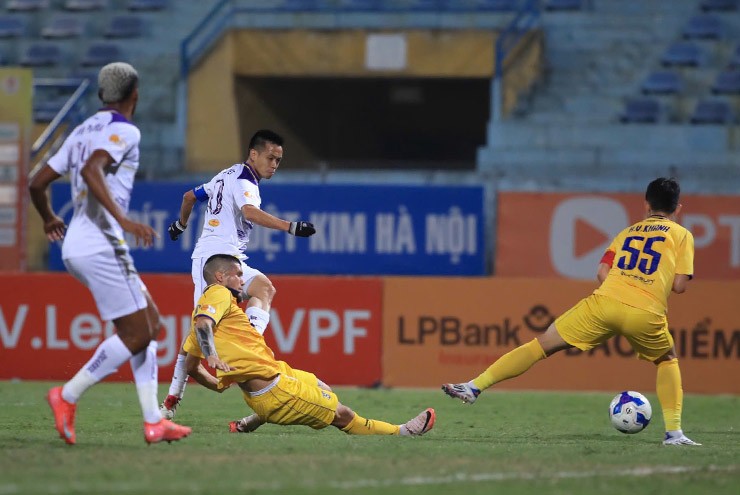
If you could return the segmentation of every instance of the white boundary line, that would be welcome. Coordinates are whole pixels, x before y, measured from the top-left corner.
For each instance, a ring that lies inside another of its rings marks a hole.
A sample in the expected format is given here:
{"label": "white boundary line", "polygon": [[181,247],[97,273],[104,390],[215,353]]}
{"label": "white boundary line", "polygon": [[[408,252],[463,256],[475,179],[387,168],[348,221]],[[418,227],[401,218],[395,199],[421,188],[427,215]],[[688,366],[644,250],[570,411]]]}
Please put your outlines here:
{"label": "white boundary line", "polygon": [[[325,487],[346,490],[370,488],[387,488],[403,486],[426,486],[465,483],[478,483],[512,481],[549,481],[609,477],[641,477],[664,474],[709,473],[732,473],[740,471],[740,465],[729,465],[723,466],[710,465],[706,466],[659,466],[609,470],[571,471],[563,471],[535,473],[511,472],[465,473],[433,477],[415,476],[396,479],[364,479],[328,482]],[[29,489],[34,492],[50,494],[74,492],[79,493],[142,493],[151,488],[145,480],[139,483],[117,483],[103,482],[88,485],[82,481],[57,485],[54,480],[48,480],[40,484],[32,486],[13,483],[0,483],[0,495],[10,495],[26,493]],[[236,486],[232,488],[266,491],[284,491],[292,489],[296,485],[279,482],[258,482],[248,481],[242,487]],[[200,493],[206,488],[181,480],[169,486],[181,493]],[[307,483],[300,488],[319,489],[323,486],[316,483]]]}

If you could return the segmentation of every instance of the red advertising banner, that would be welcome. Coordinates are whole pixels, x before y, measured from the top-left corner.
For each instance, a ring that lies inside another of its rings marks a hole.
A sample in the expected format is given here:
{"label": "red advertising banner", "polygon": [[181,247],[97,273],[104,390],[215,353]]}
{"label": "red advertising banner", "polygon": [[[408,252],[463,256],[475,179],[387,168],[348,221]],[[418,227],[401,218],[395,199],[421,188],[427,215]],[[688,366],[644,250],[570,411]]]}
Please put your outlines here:
{"label": "red advertising banner", "polygon": [[[527,193],[500,192],[498,197],[495,274],[503,276],[559,277],[594,280],[600,258],[614,236],[629,225],[645,217],[644,196],[640,194],[597,194]],[[681,198],[683,208],[677,220],[694,234],[695,241],[695,276],[700,280],[737,280],[740,276],[740,196],[708,196],[686,195]]]}
{"label": "red advertising banner", "polygon": [[[555,318],[592,292],[597,283],[555,279],[497,278],[475,278],[390,278],[385,281],[384,301],[383,384],[389,386],[416,387],[439,387],[442,383],[467,381],[474,378],[505,353],[541,335]],[[740,393],[740,318],[736,309],[740,282],[698,282],[690,282],[686,294],[671,296],[668,319],[682,371],[684,391],[700,393]],[[625,338],[616,337],[589,352],[565,351],[539,362],[523,375],[496,385],[497,389],[585,390],[617,392],[623,390],[654,391],[656,372],[654,364],[636,358]]]}
{"label": "red advertising banner", "polygon": [[[373,385],[380,380],[382,280],[376,279],[313,277],[273,277],[273,282],[279,291],[272,308],[272,318],[265,335],[276,356],[297,368],[313,372],[328,384]],[[61,380],[70,378],[89,358],[99,343],[115,330],[111,322],[101,322],[91,295],[85,287],[69,274],[1,274],[0,283],[5,289],[0,306],[0,379]],[[160,310],[163,326],[159,336],[160,381],[168,381],[172,375],[174,362],[183,338],[189,332],[192,298],[192,281],[188,275],[146,275],[142,277]],[[123,366],[111,380],[132,380],[129,366]]]}

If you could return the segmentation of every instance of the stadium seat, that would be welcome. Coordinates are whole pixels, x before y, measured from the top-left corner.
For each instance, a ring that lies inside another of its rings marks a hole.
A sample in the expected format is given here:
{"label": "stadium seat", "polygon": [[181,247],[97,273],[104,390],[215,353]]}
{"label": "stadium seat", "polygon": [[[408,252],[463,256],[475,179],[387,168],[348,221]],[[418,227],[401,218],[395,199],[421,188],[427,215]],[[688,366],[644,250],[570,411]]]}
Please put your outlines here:
{"label": "stadium seat", "polygon": [[67,17],[59,17],[52,19],[50,23],[41,30],[41,36],[44,38],[52,38],[56,39],[65,38],[74,38],[82,36],[84,29],[84,25],[81,19],[74,17],[65,16]]}
{"label": "stadium seat", "polygon": [[143,20],[139,17],[135,15],[119,15],[112,18],[109,23],[104,32],[104,36],[110,38],[133,38],[140,37],[143,33]]}
{"label": "stadium seat", "polygon": [[343,10],[352,11],[377,11],[382,10],[383,4],[383,0],[339,0],[337,5],[339,9]]}
{"label": "stadium seat", "polygon": [[131,11],[158,11],[166,9],[168,6],[167,0],[129,0],[127,5],[127,9]]}
{"label": "stadium seat", "polygon": [[660,61],[664,67],[696,67],[702,64],[703,58],[703,53],[700,47],[696,44],[687,40],[686,42],[676,42],[670,45],[663,54]]}
{"label": "stadium seat", "polygon": [[739,0],[702,0],[700,6],[701,10],[706,12],[711,11],[736,11],[738,8]]}
{"label": "stadium seat", "polygon": [[674,94],[681,93],[683,86],[680,76],[674,72],[664,71],[657,71],[648,75],[641,85],[641,92],[646,95],[651,94],[660,95]]}
{"label": "stadium seat", "polygon": [[33,105],[33,118],[35,122],[50,122],[57,115],[68,99],[68,97],[63,97],[65,98],[45,99],[35,98]]}
{"label": "stadium seat", "polygon": [[712,94],[740,94],[740,71],[736,70],[726,70],[719,73],[711,88]]}
{"label": "stadium seat", "polygon": [[518,10],[520,6],[519,0],[477,0],[474,6],[476,10],[484,11],[503,12],[513,12]]}
{"label": "stadium seat", "polygon": [[620,116],[620,122],[625,123],[657,123],[661,117],[661,111],[659,102],[651,98],[638,98],[625,101],[624,111]]}
{"label": "stadium seat", "polygon": [[408,9],[418,11],[437,11],[441,9],[442,4],[442,0],[412,0],[407,5]]}
{"label": "stadium seat", "polygon": [[64,5],[63,4],[65,10],[74,11],[87,11],[102,10],[107,7],[107,0],[65,0]]}
{"label": "stadium seat", "polygon": [[90,45],[80,63],[81,66],[86,67],[102,66],[112,62],[123,60],[122,51],[118,45],[107,43],[95,43]]}
{"label": "stadium seat", "polygon": [[8,0],[6,3],[6,10],[10,11],[23,12],[36,11],[48,8],[49,6],[49,0]]}
{"label": "stadium seat", "polygon": [[732,68],[736,69],[740,68],[740,44],[738,44],[735,48],[728,64],[729,67]]}
{"label": "stadium seat", "polygon": [[690,119],[690,124],[730,124],[735,120],[729,102],[718,100],[699,100]]}
{"label": "stadium seat", "polygon": [[62,54],[59,46],[52,44],[35,43],[29,46],[23,55],[20,60],[20,65],[28,67],[35,67],[56,66],[61,62]]}
{"label": "stadium seat", "polygon": [[544,9],[547,11],[575,11],[583,9],[583,0],[546,0],[544,3]]}
{"label": "stadium seat", "polygon": [[689,19],[689,20],[682,30],[682,35],[684,39],[719,39],[722,35],[722,25],[720,19],[712,15],[698,15]]}
{"label": "stadium seat", "polygon": [[0,16],[0,38],[16,38],[24,36],[26,32],[26,25],[23,19],[10,15]]}

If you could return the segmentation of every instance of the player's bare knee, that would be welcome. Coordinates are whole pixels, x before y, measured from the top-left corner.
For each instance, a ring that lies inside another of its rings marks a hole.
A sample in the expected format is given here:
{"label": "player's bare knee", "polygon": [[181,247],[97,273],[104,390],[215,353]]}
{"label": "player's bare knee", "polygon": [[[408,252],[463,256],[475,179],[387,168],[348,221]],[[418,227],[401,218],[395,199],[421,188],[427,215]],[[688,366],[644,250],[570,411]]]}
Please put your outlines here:
{"label": "player's bare knee", "polygon": [[663,355],[661,356],[653,362],[655,365],[659,365],[663,362],[669,361],[674,359],[678,359],[674,349],[673,348],[667,352]]}
{"label": "player's bare knee", "polygon": [[350,408],[340,403],[339,403],[336,410],[334,420],[331,424],[341,429],[349,425],[354,418],[355,414]]}

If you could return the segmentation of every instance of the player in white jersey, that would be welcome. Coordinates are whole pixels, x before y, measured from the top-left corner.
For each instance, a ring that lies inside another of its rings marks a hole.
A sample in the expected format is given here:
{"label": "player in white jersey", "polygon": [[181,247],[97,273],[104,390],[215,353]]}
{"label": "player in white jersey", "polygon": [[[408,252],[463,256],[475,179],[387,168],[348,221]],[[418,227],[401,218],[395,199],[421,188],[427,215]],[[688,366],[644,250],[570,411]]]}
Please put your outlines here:
{"label": "player in white jersey", "polygon": [[[216,174],[209,182],[186,192],[183,197],[179,218],[169,226],[168,232],[174,242],[185,229],[195,203],[208,201],[202,231],[192,254],[192,277],[194,285],[194,307],[207,285],[203,278],[203,268],[207,260],[215,254],[226,254],[234,256],[242,261],[243,299],[248,299],[246,313],[254,327],[263,334],[269,322],[270,307],[276,291],[270,280],[257,269],[247,266],[245,252],[251,231],[255,224],[305,238],[316,233],[310,222],[292,222],[278,218],[260,209],[261,203],[259,185],[260,179],[270,179],[277,171],[283,156],[283,138],[271,130],[260,130],[253,135],[248,146],[248,158],[242,163],[234,165]],[[187,354],[182,348],[176,362],[172,381],[168,395],[160,408],[164,416],[171,419],[179,402],[183,396],[188,377],[185,361]]]}
{"label": "player in white jersey", "polygon": [[[105,106],[74,129],[58,151],[32,179],[29,186],[32,202],[44,221],[44,229],[50,241],[63,240],[62,257],[69,272],[89,288],[94,298],[102,320],[114,322],[117,333],[104,340],[98,347],[89,361],[63,386],[52,388],[47,395],[59,436],[69,444],[76,443],[75,423],[76,404],[85,391],[114,372],[126,361],[130,362],[144,419],[144,436],[147,443],[178,440],[192,433],[190,428],[177,425],[163,418],[158,408],[156,338],[160,326],[158,310],[135,268],[124,237],[126,231],[145,246],[151,245],[156,232],[147,225],[131,221],[126,216],[139,160],[140,130],[131,122],[138,99],[138,72],[129,64],[118,62],[102,67],[98,77],[99,97]],[[67,173],[70,177],[74,213],[68,229],[51,208],[47,194],[48,185]]]}

